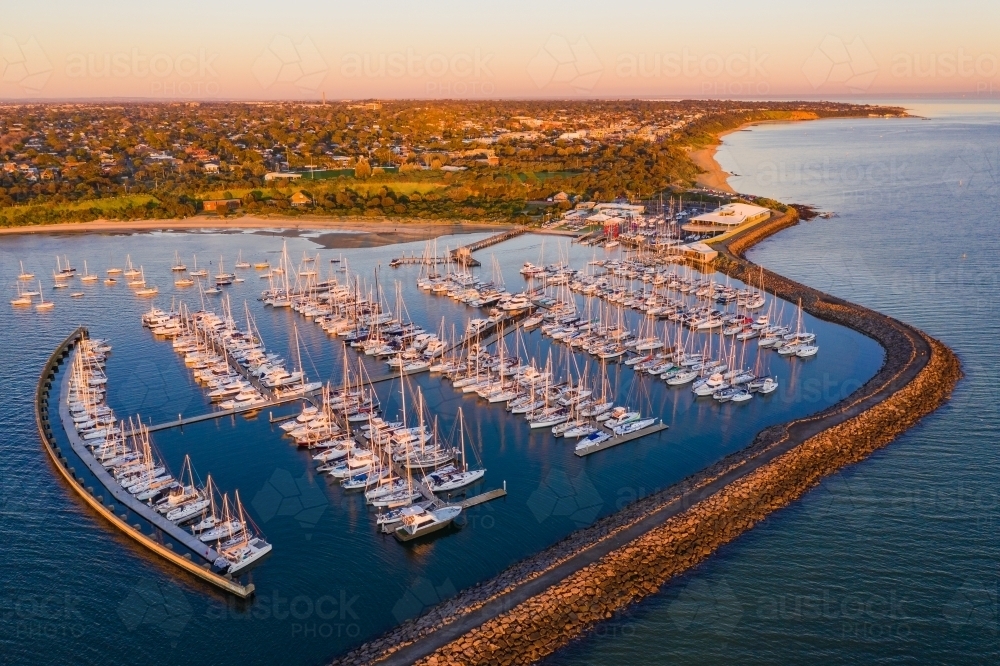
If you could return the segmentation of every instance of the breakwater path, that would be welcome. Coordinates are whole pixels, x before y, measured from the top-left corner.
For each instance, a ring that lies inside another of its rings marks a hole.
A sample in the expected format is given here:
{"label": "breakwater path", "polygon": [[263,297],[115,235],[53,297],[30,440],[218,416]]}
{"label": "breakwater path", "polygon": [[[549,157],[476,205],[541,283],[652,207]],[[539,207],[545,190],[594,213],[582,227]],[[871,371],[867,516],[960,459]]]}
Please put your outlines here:
{"label": "breakwater path", "polygon": [[816,317],[849,327],[877,340],[886,352],[882,367],[865,385],[837,404],[814,415],[761,431],[751,445],[672,487],[649,496],[517,564],[490,581],[475,586],[337,660],[336,664],[471,663],[526,664],[544,658],[628,605],[658,591],[666,582],[710,556],[717,548],[734,539],[770,514],[799,498],[826,475],[869,456],[946,401],[962,373],[958,360],[947,347],[913,327],[887,316],[824,293],[758,267],[745,259],[745,251],[765,238],[798,222],[797,214],[794,210],[719,244],[718,270],[755,285],[762,280],[765,289],[793,303],[801,299],[803,309]]}

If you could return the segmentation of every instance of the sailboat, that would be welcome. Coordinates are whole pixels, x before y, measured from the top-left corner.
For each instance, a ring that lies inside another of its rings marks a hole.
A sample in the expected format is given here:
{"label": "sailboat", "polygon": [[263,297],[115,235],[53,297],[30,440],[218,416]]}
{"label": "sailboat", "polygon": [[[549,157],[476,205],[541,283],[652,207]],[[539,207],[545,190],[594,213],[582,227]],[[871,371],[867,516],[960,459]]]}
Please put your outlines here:
{"label": "sailboat", "polygon": [[238,259],[234,265],[236,269],[247,269],[251,267],[250,263],[243,260],[242,257],[242,250],[240,250],[238,255]]}
{"label": "sailboat", "polygon": [[223,543],[219,550],[220,556],[214,563],[217,568],[230,574],[234,574],[256,562],[272,551],[272,545],[259,536],[254,536],[249,528],[250,522],[245,513],[237,491],[235,495],[236,515],[235,522],[239,522],[243,527],[236,536]]}
{"label": "sailboat", "polygon": [[36,310],[40,311],[44,311],[51,310],[54,306],[54,302],[50,301],[44,301],[44,296],[41,292],[41,284],[39,280],[39,292],[40,302],[35,305]]}
{"label": "sailboat", "polygon": [[123,273],[124,277],[129,278],[133,278],[140,275],[140,271],[134,268],[131,261],[130,255],[127,255],[126,260],[126,268]]}
{"label": "sailboat", "polygon": [[174,262],[171,268],[172,271],[181,272],[186,271],[187,267],[180,261],[179,253],[175,250],[175,255]]}
{"label": "sailboat", "polygon": [[236,274],[226,273],[224,269],[223,259],[220,255],[220,265],[219,272],[214,277],[216,286],[224,286],[232,284]]}
{"label": "sailboat", "polygon": [[21,271],[18,277],[19,280],[26,281],[34,279],[34,274],[25,271],[23,265],[23,261],[21,261],[20,264]]}
{"label": "sailboat", "polygon": [[483,478],[487,470],[483,469],[469,470],[466,458],[464,436],[465,430],[463,413],[460,406],[458,412],[461,443],[461,456],[463,467],[460,471],[454,469],[448,472],[446,468],[436,471],[426,476],[424,482],[432,492],[444,492],[456,490],[469,486]]}
{"label": "sailboat", "polygon": [[18,294],[17,298],[11,300],[11,305],[15,307],[26,307],[32,304],[32,297],[21,292],[19,285],[18,287]]}
{"label": "sailboat", "polygon": [[89,271],[86,260],[84,262],[85,270],[84,274],[81,278],[81,282],[88,283],[92,283],[97,281],[99,277],[97,274],[90,274]]}
{"label": "sailboat", "polygon": [[59,255],[57,258],[57,268],[56,279],[69,278],[75,276],[77,270],[71,266],[67,256],[65,259],[65,265],[62,265]]}
{"label": "sailboat", "polygon": [[131,269],[126,272],[126,276],[133,278],[128,281],[128,286],[134,288],[140,288],[145,287],[145,282],[144,273],[140,266],[140,270]]}
{"label": "sailboat", "polygon": [[194,254],[194,269],[189,272],[190,277],[207,277],[207,271],[204,269],[197,269],[197,258]]}

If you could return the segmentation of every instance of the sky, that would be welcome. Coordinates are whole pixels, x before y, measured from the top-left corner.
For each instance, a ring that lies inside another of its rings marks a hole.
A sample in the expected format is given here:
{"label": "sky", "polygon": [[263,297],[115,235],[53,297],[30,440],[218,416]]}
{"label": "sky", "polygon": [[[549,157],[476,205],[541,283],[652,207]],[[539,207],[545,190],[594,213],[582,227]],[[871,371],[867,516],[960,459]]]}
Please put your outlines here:
{"label": "sky", "polygon": [[175,0],[165,3],[49,1],[28,3],[0,0],[0,101],[109,99],[192,100],[358,99],[693,98],[849,98],[934,95],[975,99],[1000,99],[1000,1],[844,0],[829,3],[728,1],[676,2],[628,0],[470,3],[438,0],[343,1]]}

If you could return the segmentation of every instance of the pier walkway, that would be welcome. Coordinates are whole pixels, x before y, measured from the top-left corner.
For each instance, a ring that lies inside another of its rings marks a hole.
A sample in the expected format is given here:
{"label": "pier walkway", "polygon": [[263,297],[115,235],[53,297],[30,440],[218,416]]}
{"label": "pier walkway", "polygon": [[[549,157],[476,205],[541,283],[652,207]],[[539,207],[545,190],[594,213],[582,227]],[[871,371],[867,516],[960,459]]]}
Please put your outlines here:
{"label": "pier walkway", "polygon": [[457,248],[451,252],[452,258],[457,263],[464,266],[478,266],[482,264],[479,261],[472,257],[472,253],[479,250],[505,241],[526,233],[528,229],[524,227],[516,227],[516,228],[500,233],[470,244]]}
{"label": "pier walkway", "polygon": [[443,256],[431,256],[427,254],[418,255],[413,253],[394,258],[388,263],[390,267],[394,268],[404,265],[439,265],[453,261],[463,266],[480,266],[480,262],[471,256],[473,252],[510,239],[527,232],[527,227],[516,227],[473,243],[451,250],[449,255]]}
{"label": "pier walkway", "polygon": [[[148,432],[164,430],[219,418],[252,412],[305,400],[309,400],[312,394],[301,394],[293,396],[276,399],[267,402],[240,408],[218,410],[204,414],[183,418],[179,414],[177,420],[158,424],[145,426]],[[125,431],[126,436],[131,436],[131,432]]]}

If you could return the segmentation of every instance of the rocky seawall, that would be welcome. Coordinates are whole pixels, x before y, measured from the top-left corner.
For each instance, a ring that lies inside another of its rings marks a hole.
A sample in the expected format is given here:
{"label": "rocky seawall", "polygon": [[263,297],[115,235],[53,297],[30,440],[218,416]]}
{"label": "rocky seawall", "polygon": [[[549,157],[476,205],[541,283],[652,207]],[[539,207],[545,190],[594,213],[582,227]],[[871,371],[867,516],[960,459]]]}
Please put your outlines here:
{"label": "rocky seawall", "polygon": [[816,317],[853,328],[877,340],[885,350],[884,363],[875,376],[845,400],[815,415],[761,431],[750,446],[672,487],[645,498],[503,572],[495,579],[474,587],[335,661],[339,664],[386,663],[458,664],[529,664],[546,657],[632,603],[657,592],[667,581],[697,564],[772,513],[799,498],[825,476],[867,457],[945,402],[962,373],[958,360],[946,346],[912,327],[880,313],[839,299],[751,264],[742,256],[749,247],[799,220],[794,210],[721,243],[717,268],[738,279],[759,286],[790,302],[802,302],[803,309]]}

